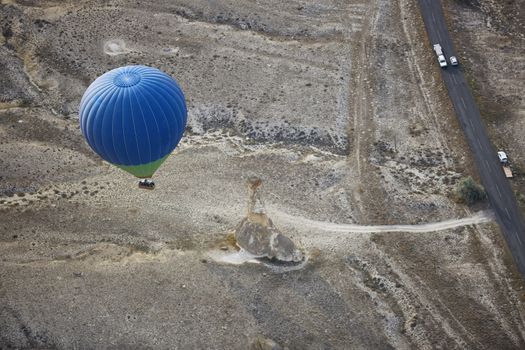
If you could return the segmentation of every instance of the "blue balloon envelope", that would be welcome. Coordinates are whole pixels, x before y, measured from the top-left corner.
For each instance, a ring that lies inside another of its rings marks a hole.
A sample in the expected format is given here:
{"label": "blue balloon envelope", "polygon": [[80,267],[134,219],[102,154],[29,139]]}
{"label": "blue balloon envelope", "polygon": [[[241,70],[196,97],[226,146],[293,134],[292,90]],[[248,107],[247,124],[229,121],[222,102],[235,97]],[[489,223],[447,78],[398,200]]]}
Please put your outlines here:
{"label": "blue balloon envelope", "polygon": [[81,100],[79,116],[81,130],[89,145],[101,158],[140,178],[150,178],[158,168],[175,148],[183,135],[187,121],[187,109],[183,92],[174,79],[165,73],[155,68],[137,65],[116,68],[100,76],[88,87]]}

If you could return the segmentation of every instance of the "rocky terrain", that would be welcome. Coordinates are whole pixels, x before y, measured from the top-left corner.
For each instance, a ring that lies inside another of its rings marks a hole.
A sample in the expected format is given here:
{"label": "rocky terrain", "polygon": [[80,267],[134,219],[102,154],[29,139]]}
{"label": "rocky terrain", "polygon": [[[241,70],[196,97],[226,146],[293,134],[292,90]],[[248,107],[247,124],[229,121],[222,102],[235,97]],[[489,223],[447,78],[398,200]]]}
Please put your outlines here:
{"label": "rocky terrain", "polygon": [[[471,208],[455,202],[451,193],[459,179],[476,172],[428,44],[416,1],[238,1],[10,1],[1,1],[0,95],[0,348],[87,348],[247,349],[273,345],[291,349],[519,349],[525,347],[524,288],[496,224],[483,203]],[[157,173],[155,191],[138,190],[135,178],[102,162],[85,144],[78,126],[78,103],[89,83],[109,69],[128,64],[146,64],[163,70],[175,77],[186,94],[190,120],[183,141]],[[273,229],[288,237],[305,256],[303,264],[290,265],[239,256],[234,230],[245,217],[248,200],[245,183],[255,175],[263,180],[260,193]],[[479,12],[472,5],[448,2],[461,16]]]}

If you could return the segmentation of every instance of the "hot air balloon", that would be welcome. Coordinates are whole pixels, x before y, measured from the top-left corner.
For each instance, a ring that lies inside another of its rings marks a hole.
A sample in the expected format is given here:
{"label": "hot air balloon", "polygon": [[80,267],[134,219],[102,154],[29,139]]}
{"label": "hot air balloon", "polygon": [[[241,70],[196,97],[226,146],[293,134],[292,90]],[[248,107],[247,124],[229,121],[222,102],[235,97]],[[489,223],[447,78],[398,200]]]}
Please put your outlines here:
{"label": "hot air balloon", "polygon": [[101,158],[143,180],[139,183],[139,187],[153,189],[154,185],[152,181],[148,180],[172,152],[180,141],[187,122],[187,110],[183,92],[174,79],[165,73],[155,68],[139,65],[116,68],[100,76],[88,87],[81,100],[79,116],[81,131],[89,145]]}

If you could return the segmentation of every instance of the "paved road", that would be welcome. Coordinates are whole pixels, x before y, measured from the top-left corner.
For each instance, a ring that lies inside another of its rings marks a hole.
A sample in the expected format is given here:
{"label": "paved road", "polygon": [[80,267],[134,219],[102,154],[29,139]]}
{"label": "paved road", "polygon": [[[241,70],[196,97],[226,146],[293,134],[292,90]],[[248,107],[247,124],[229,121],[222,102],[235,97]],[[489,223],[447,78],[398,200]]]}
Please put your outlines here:
{"label": "paved road", "polygon": [[[460,68],[462,59],[456,55],[445,21],[440,0],[419,0],[420,8],[431,44],[439,43],[443,48],[446,57],[457,56],[460,61],[460,67],[449,66],[442,70],[442,76],[455,109],[459,121],[467,138],[484,186],[487,192],[489,201],[496,215],[496,219],[500,226],[520,272],[525,278],[525,224],[512,190],[500,166],[495,149],[490,142],[482,122],[480,114],[463,73]],[[437,56],[434,62],[438,66]]]}

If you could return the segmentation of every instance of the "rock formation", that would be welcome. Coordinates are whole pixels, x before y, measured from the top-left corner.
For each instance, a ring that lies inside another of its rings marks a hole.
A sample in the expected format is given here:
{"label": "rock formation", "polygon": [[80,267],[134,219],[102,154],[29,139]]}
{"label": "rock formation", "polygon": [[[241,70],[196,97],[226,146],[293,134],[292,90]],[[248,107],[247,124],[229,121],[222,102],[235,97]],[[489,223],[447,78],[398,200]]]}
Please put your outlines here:
{"label": "rock formation", "polygon": [[299,262],[304,259],[304,255],[289,238],[285,236],[276,228],[271,220],[266,213],[265,207],[258,191],[258,189],[262,183],[262,180],[256,177],[250,177],[247,182],[247,186],[250,192],[247,216],[239,223],[235,231],[235,237],[238,245],[245,250],[254,255],[284,262]]}

